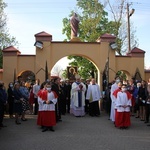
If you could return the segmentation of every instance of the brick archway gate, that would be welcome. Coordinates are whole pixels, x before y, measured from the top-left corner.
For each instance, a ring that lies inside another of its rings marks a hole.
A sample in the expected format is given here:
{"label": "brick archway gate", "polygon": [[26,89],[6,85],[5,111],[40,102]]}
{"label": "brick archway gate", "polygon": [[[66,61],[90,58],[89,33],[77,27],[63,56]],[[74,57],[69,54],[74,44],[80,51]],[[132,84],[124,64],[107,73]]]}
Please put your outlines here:
{"label": "brick archway gate", "polygon": [[127,70],[130,74],[134,74],[135,72],[135,68],[137,68],[138,66],[140,72],[143,79],[145,78],[144,69],[144,51],[136,48],[131,51],[131,53],[126,56],[117,56],[115,55],[115,51],[111,49],[109,45],[110,43],[115,41],[115,37],[109,34],[105,34],[100,37],[96,42],[84,42],[76,41],[64,42],[52,41],[52,35],[49,34],[45,32],[41,32],[37,34],[35,34],[35,41],[38,45],[36,47],[36,54],[34,55],[21,55],[21,52],[17,49],[12,46],[8,47],[3,50],[3,78],[2,80],[7,84],[11,81],[13,81],[13,77],[14,69],[16,69],[16,74],[17,74],[23,70],[28,70],[32,71],[35,75],[35,78],[40,78],[41,82],[45,81],[45,65],[47,61],[48,68],[48,72],[50,72],[55,64],[62,58],[71,55],[76,55],[84,57],[92,62],[96,67],[98,71],[98,84],[102,85],[102,75],[106,65],[106,63],[109,57],[109,68],[112,68],[109,71],[109,81],[113,80],[115,76],[115,72],[119,70]]}
{"label": "brick archway gate", "polygon": [[[45,65],[45,61],[42,62],[41,60],[46,60],[48,65],[49,70],[51,70],[56,63],[62,58],[71,55],[75,55],[83,57],[91,61],[96,67],[98,71],[98,83],[101,84],[102,78],[102,72],[103,72],[108,55],[108,51],[110,51],[109,55],[111,56],[109,56],[112,60],[115,56],[115,52],[110,50],[109,43],[115,41],[115,37],[111,35],[107,35],[107,34],[101,37],[100,41],[96,42],[82,42],[78,41],[68,42],[60,42],[52,41],[52,35],[48,34],[44,32],[42,32],[35,35],[36,42],[42,42],[43,46],[42,45],[43,48],[36,47],[36,61],[39,65],[39,63],[43,66]],[[112,68],[115,68],[115,63],[110,62],[112,63],[110,64]],[[38,66],[36,66],[36,71],[37,71],[41,68]],[[37,78],[41,78],[41,74],[37,74]],[[111,78],[115,75],[110,75],[110,79]]]}

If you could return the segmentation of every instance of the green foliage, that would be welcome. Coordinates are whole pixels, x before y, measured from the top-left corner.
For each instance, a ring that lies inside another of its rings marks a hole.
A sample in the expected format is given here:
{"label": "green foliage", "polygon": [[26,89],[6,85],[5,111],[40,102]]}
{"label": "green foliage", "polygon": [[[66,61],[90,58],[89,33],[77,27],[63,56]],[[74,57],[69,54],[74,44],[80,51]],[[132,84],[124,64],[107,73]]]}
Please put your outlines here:
{"label": "green foliage", "polygon": [[67,69],[63,70],[63,71],[62,75],[64,79],[67,79]]}
{"label": "green foliage", "polygon": [[[114,22],[111,21],[110,23],[108,20],[108,14],[104,9],[103,5],[97,0],[77,0],[77,6],[79,11],[81,11],[78,15],[80,21],[79,26],[78,34],[81,41],[91,42],[95,42],[102,34],[107,33],[113,34],[116,32]],[[71,36],[71,29],[70,24],[70,20],[71,19],[65,18],[63,20],[63,28],[62,33],[66,35],[67,39],[64,40],[70,40]],[[69,18],[73,15],[74,11],[71,11]]]}
{"label": "green foliage", "polygon": [[116,76],[119,76],[122,81],[125,80],[126,82],[127,77],[125,73],[122,71],[118,71],[116,74]]}
{"label": "green foliage", "polygon": [[95,66],[94,66],[92,62],[87,59],[83,58],[85,57],[77,56],[68,56],[68,59],[72,60],[72,59],[75,61],[70,62],[69,65],[74,66],[76,66],[78,68],[78,72],[82,78],[86,79],[92,77],[92,78],[96,78],[97,70]]}
{"label": "green foliage", "polygon": [[6,20],[7,22],[7,17],[4,12],[5,7],[6,9],[7,4],[2,1],[4,0],[0,0],[0,68],[2,68],[3,64],[3,59],[2,50],[7,47],[11,45],[17,45],[18,43],[15,38],[16,37],[12,37],[8,32],[7,26],[5,25],[7,25]]}
{"label": "green foliage", "polygon": [[[115,1],[115,5],[113,7],[112,1],[108,0],[105,0],[105,4],[109,6],[111,15],[113,16],[112,20],[108,20],[108,13],[104,10],[105,6],[100,3],[99,0],[77,0],[77,8],[78,12],[77,12],[72,10],[69,16],[69,18],[73,15],[74,12],[76,12],[80,21],[79,26],[78,33],[78,37],[79,37],[81,41],[90,42],[94,42],[102,35],[106,33],[112,34],[116,36],[116,42],[118,46],[117,51],[119,55],[121,55],[127,51],[127,32],[125,19],[126,11],[126,0],[119,0]],[[87,76],[85,75],[91,76],[89,75],[95,76],[97,73],[95,66],[87,60],[83,60],[86,59],[81,57],[79,60],[79,56],[70,56],[67,58],[71,59],[72,57],[73,61],[72,63],[69,63],[74,66],[78,66],[79,68],[79,73],[82,75]],[[66,37],[65,41],[70,40],[71,36],[70,18],[69,20],[68,18],[64,18],[63,21],[63,31],[62,33],[66,35]],[[133,36],[135,32],[135,29],[131,34],[131,40],[133,40],[136,42],[132,42],[134,46],[138,45],[136,39],[135,41]],[[125,77],[122,73],[121,76]],[[87,71],[90,70],[90,72]]]}
{"label": "green foliage", "polygon": [[[105,33],[108,33],[113,34],[117,32],[115,26],[116,26],[115,22],[111,21],[109,23],[108,18],[108,14],[104,9],[103,5],[97,0],[77,0],[77,6],[80,13],[76,13],[78,14],[79,21],[80,20],[78,32],[78,35],[81,41],[90,42],[95,42],[99,37]],[[72,66],[76,66],[78,67],[78,71],[82,78],[97,77],[97,70],[93,63],[88,60],[85,58],[78,56],[69,56],[68,59],[72,59],[74,61],[69,64]],[[63,20],[63,28],[62,33],[66,35],[67,39],[64,40],[70,40],[71,36],[71,29],[70,24],[70,20],[71,19],[65,18]],[[73,15],[74,11],[71,11],[69,18]]]}

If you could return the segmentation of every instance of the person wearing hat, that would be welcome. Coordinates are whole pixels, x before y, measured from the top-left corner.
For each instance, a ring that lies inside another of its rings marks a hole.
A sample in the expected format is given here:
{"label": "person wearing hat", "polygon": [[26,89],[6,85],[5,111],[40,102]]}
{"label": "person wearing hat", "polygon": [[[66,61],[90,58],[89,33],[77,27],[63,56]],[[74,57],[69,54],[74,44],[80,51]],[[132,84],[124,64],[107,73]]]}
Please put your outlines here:
{"label": "person wearing hat", "polygon": [[71,100],[70,113],[77,117],[80,117],[85,115],[85,110],[84,105],[85,107],[85,94],[86,88],[85,84],[81,82],[80,77],[79,75],[74,76],[76,77],[76,81],[74,82],[73,83],[71,89]]}

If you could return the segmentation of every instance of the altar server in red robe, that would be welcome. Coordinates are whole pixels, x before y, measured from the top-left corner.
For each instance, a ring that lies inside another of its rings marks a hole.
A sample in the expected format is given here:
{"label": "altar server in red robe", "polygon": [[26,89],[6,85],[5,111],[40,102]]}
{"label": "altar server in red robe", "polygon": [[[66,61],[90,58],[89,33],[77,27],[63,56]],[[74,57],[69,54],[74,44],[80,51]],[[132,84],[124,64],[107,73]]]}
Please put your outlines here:
{"label": "altar server in red robe", "polygon": [[38,100],[39,104],[42,106],[42,110],[40,116],[40,125],[44,127],[43,128],[42,132],[44,132],[48,130],[53,131],[54,131],[53,126],[57,125],[56,124],[55,108],[55,104],[57,103],[57,96],[55,92],[51,91],[51,87],[50,83],[47,83],[41,92],[40,97]]}
{"label": "altar server in red robe", "polygon": [[131,98],[132,98],[130,93],[127,90],[126,85],[122,85],[121,89],[122,90],[117,93],[116,106],[117,109],[116,114],[116,118],[115,123],[116,127],[121,128],[119,129],[124,129],[128,128],[131,124],[130,119],[130,108],[132,104],[131,103]]}

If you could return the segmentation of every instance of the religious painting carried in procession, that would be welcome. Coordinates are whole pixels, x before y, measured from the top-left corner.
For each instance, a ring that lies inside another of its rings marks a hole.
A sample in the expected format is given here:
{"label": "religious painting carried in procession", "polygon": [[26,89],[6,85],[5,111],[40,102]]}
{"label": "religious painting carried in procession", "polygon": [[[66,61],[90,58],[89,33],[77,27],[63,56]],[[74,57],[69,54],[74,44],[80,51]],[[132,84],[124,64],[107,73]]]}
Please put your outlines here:
{"label": "religious painting carried in procession", "polygon": [[75,76],[77,73],[77,67],[74,67],[70,66],[72,67],[67,67],[67,76],[70,81],[71,81],[75,80]]}

